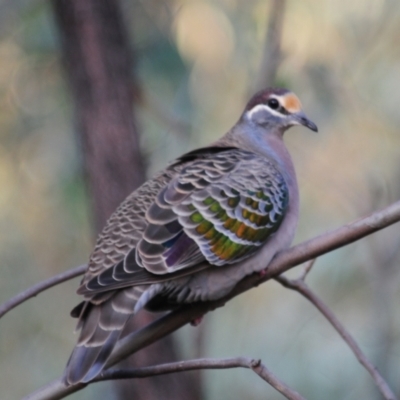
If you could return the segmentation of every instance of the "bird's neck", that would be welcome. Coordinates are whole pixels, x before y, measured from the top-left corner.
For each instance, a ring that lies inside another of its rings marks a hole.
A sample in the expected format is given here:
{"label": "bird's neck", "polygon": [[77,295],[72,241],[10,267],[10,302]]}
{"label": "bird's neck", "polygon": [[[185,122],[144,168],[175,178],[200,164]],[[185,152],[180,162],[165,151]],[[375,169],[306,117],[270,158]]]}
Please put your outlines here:
{"label": "bird's neck", "polygon": [[285,145],[283,139],[283,132],[278,131],[265,133],[264,129],[260,127],[252,127],[250,132],[246,132],[249,128],[239,123],[223,137],[215,143],[216,145],[233,146],[262,155],[272,161],[285,178],[286,181],[292,183],[297,187],[295,172],[293,162],[288,150]]}

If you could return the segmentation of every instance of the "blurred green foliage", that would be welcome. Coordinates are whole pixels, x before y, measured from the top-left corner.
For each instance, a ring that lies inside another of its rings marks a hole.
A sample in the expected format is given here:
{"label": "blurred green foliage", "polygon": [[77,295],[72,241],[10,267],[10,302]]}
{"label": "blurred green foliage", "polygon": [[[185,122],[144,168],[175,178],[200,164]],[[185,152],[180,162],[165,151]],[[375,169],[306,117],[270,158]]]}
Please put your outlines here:
{"label": "blurred green foliage", "polygon": [[[305,111],[320,127],[318,136],[296,127],[285,136],[296,165],[301,191],[301,216],[296,243],[396,201],[400,193],[400,46],[400,2],[393,0],[302,0],[287,2],[282,43],[283,58],[276,81],[294,90],[302,100]],[[0,2],[0,302],[48,276],[86,262],[93,243],[90,216],[81,170],[80,149],[73,118],[73,107],[61,64],[59,41],[49,3],[40,0]],[[268,1],[260,0],[173,1],[125,0],[122,4],[135,60],[135,73],[147,100],[136,112],[141,129],[142,150],[146,156],[149,176],[182,152],[211,142],[223,134],[237,120],[259,71],[270,9]],[[241,355],[261,358],[271,370],[308,399],[374,399],[379,397],[369,377],[340,338],[312,306],[295,294],[272,282],[241,296],[206,318],[204,330],[204,356],[220,357]],[[399,226],[394,227],[319,259],[308,279],[312,287],[329,304],[399,394],[400,330]],[[0,383],[2,399],[17,399],[60,375],[74,344],[74,322],[67,313],[77,302],[77,280],[54,288],[12,311],[0,321]],[[280,395],[248,370],[206,371],[205,387],[208,399],[282,399]],[[113,398],[110,387],[101,383],[70,397],[76,399]],[[179,333],[185,359],[195,353],[192,327],[186,327]]]}

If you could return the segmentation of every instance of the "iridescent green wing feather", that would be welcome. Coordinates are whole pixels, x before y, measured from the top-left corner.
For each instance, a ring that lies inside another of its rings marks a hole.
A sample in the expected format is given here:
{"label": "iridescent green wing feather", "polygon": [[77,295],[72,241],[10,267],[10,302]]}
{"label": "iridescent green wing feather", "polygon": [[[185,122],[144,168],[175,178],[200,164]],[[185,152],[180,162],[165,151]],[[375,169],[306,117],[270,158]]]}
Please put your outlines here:
{"label": "iridescent green wing feather", "polygon": [[[279,227],[284,217],[288,202],[288,189],[283,178],[272,164],[263,158],[251,153],[235,150],[230,155],[232,162],[236,161],[236,167],[202,189],[194,192],[173,209],[179,216],[178,220],[183,227],[186,234],[196,242],[202,253],[211,264],[220,265],[235,263],[249,256],[259,249]],[[202,175],[206,181],[209,174],[205,166]]]}

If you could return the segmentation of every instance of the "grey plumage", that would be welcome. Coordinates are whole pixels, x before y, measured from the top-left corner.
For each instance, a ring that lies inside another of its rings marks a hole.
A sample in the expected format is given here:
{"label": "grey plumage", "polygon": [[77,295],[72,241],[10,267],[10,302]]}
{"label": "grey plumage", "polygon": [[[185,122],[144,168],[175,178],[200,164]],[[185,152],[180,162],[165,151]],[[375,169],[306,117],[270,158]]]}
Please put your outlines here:
{"label": "grey plumage", "polygon": [[217,299],[225,295],[246,275],[264,268],[276,253],[289,246],[293,238],[298,216],[298,189],[292,161],[282,139],[284,131],[293,125],[300,124],[316,131],[316,126],[305,116],[295,95],[285,89],[267,89],[256,94],[248,104],[240,120],[226,135],[209,147],[196,150],[182,156],[130,195],[110,218],[99,238],[90,259],[89,266],[78,291],[86,300],[71,312],[78,318],[79,339],[66,368],[65,381],[69,384],[89,381],[101,372],[128,319],[143,307],[154,311],[170,309],[184,303]]}

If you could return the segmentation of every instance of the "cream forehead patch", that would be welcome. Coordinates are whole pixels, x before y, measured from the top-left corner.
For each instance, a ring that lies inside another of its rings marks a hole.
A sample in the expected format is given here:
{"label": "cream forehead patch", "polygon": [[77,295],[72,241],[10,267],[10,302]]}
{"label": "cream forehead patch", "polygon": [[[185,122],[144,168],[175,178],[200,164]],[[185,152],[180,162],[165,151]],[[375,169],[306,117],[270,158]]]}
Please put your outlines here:
{"label": "cream forehead patch", "polygon": [[281,97],[282,106],[289,112],[291,113],[295,113],[301,111],[301,105],[300,101],[297,96],[291,93],[290,93]]}

